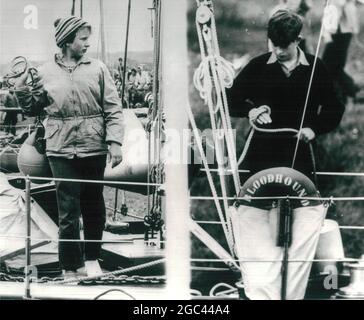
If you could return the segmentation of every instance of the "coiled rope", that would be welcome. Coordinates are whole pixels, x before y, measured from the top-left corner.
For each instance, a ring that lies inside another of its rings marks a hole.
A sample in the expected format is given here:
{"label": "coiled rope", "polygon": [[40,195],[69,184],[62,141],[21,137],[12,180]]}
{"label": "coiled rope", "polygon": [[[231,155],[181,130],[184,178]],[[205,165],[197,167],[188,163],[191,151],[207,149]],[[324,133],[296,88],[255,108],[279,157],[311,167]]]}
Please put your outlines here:
{"label": "coiled rope", "polygon": [[[233,246],[232,223],[228,214],[227,187],[225,176],[224,155],[223,143],[225,138],[227,148],[227,152],[229,163],[232,169],[235,190],[235,194],[238,194],[240,189],[240,180],[238,172],[235,149],[225,89],[232,86],[234,78],[234,70],[232,64],[221,57],[219,47],[213,10],[211,2],[197,0],[196,20],[195,20],[201,55],[201,63],[194,73],[193,82],[201,97],[208,106],[217,159],[221,189],[224,199],[223,204],[226,214],[227,223],[224,228],[224,231],[231,254],[234,255]],[[223,213],[220,214],[221,207],[217,205],[220,218],[224,220]],[[212,187],[213,183],[209,182],[213,193],[217,191]],[[192,118],[190,113],[190,120],[192,123]],[[197,138],[196,134],[194,129],[195,137]]]}

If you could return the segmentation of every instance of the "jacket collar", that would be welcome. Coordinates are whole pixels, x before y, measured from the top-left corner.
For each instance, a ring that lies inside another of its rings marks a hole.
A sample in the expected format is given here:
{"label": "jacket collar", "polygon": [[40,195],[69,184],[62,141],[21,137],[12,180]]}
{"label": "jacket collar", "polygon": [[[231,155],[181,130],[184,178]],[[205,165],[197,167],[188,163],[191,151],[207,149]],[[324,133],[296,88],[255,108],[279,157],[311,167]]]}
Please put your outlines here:
{"label": "jacket collar", "polygon": [[[64,63],[63,58],[63,54],[58,53],[56,54],[55,55],[55,61],[57,64],[66,68],[68,68],[68,66]],[[91,63],[91,59],[89,57],[84,55],[77,63],[75,67],[76,67],[82,64],[87,64]]]}

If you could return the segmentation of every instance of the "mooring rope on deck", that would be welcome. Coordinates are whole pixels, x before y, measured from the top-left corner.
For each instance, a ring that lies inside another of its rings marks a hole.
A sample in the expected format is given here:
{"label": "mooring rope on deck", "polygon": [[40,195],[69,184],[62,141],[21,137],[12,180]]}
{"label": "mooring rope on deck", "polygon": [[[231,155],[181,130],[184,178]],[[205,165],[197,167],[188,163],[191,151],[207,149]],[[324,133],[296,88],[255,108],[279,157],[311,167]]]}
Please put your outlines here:
{"label": "mooring rope on deck", "polygon": [[109,277],[131,272],[152,267],[156,265],[164,263],[166,259],[162,258],[157,260],[146,263],[131,267],[106,273],[101,274],[96,276],[89,276],[66,280],[58,281],[54,282],[57,284],[64,284],[78,282],[88,281],[100,279],[105,277]]}

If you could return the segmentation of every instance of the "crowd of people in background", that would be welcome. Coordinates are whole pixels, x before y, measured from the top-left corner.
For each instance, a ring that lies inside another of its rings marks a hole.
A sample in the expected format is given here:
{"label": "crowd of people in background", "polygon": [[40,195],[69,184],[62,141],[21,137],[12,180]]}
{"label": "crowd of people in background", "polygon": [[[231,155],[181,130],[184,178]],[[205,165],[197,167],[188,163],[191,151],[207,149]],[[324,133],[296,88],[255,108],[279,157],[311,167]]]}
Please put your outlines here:
{"label": "crowd of people in background", "polygon": [[[141,65],[131,66],[127,66],[125,76],[127,80],[124,90],[124,100],[123,107],[138,108],[147,106],[146,98],[147,94],[152,92],[153,78],[150,70],[147,70],[145,66],[142,63]],[[24,120],[24,114],[20,111],[12,110],[6,111],[4,110],[0,112],[0,118],[1,124],[0,131],[2,131],[6,134],[16,135],[16,125],[20,120]],[[6,81],[1,81],[1,88],[3,93],[0,98],[0,102],[1,108],[19,108],[18,102],[15,95],[13,94],[13,90],[7,85]],[[119,58],[117,62],[117,67],[113,71],[113,77],[120,99],[122,96],[124,70],[123,58]]]}
{"label": "crowd of people in background", "polygon": [[[12,89],[8,90],[5,89],[1,95],[0,102],[0,108],[5,108],[0,111],[0,118],[1,122],[0,131],[2,131],[6,134],[16,136],[16,126],[19,120],[24,120],[24,116],[21,111],[15,109],[19,109],[18,101]],[[9,109],[8,111],[4,111],[4,109]]]}
{"label": "crowd of people in background", "polygon": [[[131,108],[139,108],[145,106],[145,98],[148,93],[152,91],[153,78],[151,72],[145,69],[144,65],[140,65],[136,66],[127,66],[125,74],[126,82],[125,80],[124,97],[124,104],[126,104]],[[124,75],[124,68],[123,59],[119,57],[118,62],[117,69],[114,70],[114,79],[120,98],[122,97],[122,91],[124,83],[123,79]]]}

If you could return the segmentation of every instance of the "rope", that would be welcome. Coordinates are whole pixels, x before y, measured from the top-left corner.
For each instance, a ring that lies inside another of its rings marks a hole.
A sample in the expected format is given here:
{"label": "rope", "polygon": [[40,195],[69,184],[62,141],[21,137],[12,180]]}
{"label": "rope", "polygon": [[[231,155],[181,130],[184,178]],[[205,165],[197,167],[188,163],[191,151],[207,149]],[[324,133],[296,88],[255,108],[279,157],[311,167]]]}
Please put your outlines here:
{"label": "rope", "polygon": [[227,293],[224,291],[219,293],[215,293],[216,290],[222,287],[223,287],[227,288],[229,292],[236,291],[237,289],[228,284],[224,283],[219,283],[215,285],[211,288],[211,289],[209,293],[210,296],[219,296],[225,294],[223,293]]}
{"label": "rope", "polygon": [[190,289],[190,295],[193,296],[202,296],[202,295],[201,291],[194,289]]}
{"label": "rope", "polygon": [[[216,138],[216,127],[214,115],[219,111],[220,113],[220,119],[223,129],[227,146],[227,151],[230,165],[232,166],[234,183],[235,189],[235,193],[238,194],[240,189],[240,179],[235,169],[237,170],[235,147],[233,143],[233,138],[231,125],[225,88],[232,86],[235,72],[232,65],[221,57],[220,54],[215,21],[211,3],[207,6],[200,2],[196,14],[196,25],[201,53],[202,60],[201,65],[195,72],[194,78],[194,82],[204,100],[208,105],[210,113],[211,123],[217,151],[218,163],[220,158],[218,141]],[[215,88],[216,98],[216,106],[214,109],[213,104],[212,89]],[[222,189],[225,181],[221,181]],[[207,25],[210,21],[210,26]],[[220,180],[224,180],[222,177]]]}
{"label": "rope", "polygon": [[116,292],[114,291],[120,292],[131,298],[132,300],[136,300],[137,299],[125,291],[121,289],[110,289],[98,295],[94,298],[94,300],[98,300],[101,297],[105,295],[110,292]]}
{"label": "rope", "polygon": [[[321,172],[319,171],[315,174],[322,176],[337,176],[360,177],[364,177],[364,173],[360,172]],[[242,170],[238,170],[239,173],[250,173],[250,170],[240,169]],[[218,170],[216,169],[211,169],[210,167],[210,172],[218,172]],[[231,172],[233,170],[229,170],[229,169],[225,171]],[[201,171],[205,171],[205,169],[201,169]]]}
{"label": "rope", "polygon": [[267,133],[281,133],[288,132],[295,133],[295,134],[299,133],[299,130],[292,128],[280,128],[270,129],[259,127],[255,125],[254,120],[259,117],[259,115],[266,112],[271,115],[271,110],[267,105],[266,107],[261,109],[259,113],[259,114],[256,115],[255,119],[249,119],[249,123],[251,127],[251,129],[247,138],[244,148],[240,157],[239,156],[238,165],[239,167],[244,160],[246,156],[248,150],[250,146],[251,141],[254,135],[255,131]]}
{"label": "rope", "polygon": [[205,267],[191,266],[191,270],[198,271],[207,271],[218,272],[222,272],[231,271],[231,269],[227,268],[221,268],[209,267]]}
{"label": "rope", "polygon": [[163,263],[167,259],[164,258],[153,261],[124,269],[106,273],[100,275],[87,277],[81,277],[77,279],[73,279],[58,281],[55,283],[60,284],[64,284],[78,282],[94,280],[100,279],[100,278],[113,276],[131,272],[136,271],[142,269],[149,268],[156,265]]}
{"label": "rope", "polygon": [[[31,127],[35,127],[35,124],[30,124],[26,125],[11,125],[11,127],[20,128],[25,128],[23,127],[27,128]],[[0,127],[7,127],[7,125],[1,124],[0,123]],[[2,111],[1,109],[0,111]]]}
{"label": "rope", "polygon": [[364,226],[339,226],[340,229],[347,230],[364,230]]}
{"label": "rope", "polygon": [[328,176],[347,176],[360,177],[364,177],[364,173],[348,172],[317,172],[317,175]]}
{"label": "rope", "polygon": [[[38,238],[30,238],[33,241],[42,241],[50,243],[51,242],[78,242],[85,243],[133,243],[135,239],[136,240],[138,240],[142,238],[137,238],[126,240],[96,240],[76,239],[66,239]],[[29,238],[29,237],[25,236],[11,235],[0,235],[0,239],[5,239],[9,238],[14,239],[21,239],[21,240]]]}
{"label": "rope", "polygon": [[208,221],[194,220],[196,223],[201,224],[211,224],[213,225],[218,224],[222,224],[222,222],[218,221]]}
{"label": "rope", "polygon": [[201,138],[199,135],[198,130],[190,105],[187,105],[186,107],[188,115],[191,125],[196,141],[203,164],[206,171],[207,177],[211,191],[213,196],[212,199],[214,200],[218,213],[220,220],[225,223],[222,224],[224,234],[228,244],[231,253],[233,253],[233,246],[232,235],[229,234],[229,230],[225,221],[224,215],[222,211],[221,205],[218,199],[218,195],[214,184],[212,176],[209,170],[209,167],[207,159],[203,149]]}
{"label": "rope", "polygon": [[[201,53],[202,59],[201,66],[195,71],[194,80],[195,85],[197,85],[196,89],[201,90],[200,94],[209,108],[212,130],[214,136],[216,149],[216,156],[218,161],[222,162],[222,157],[220,147],[216,136],[217,132],[217,128],[215,116],[219,110],[220,114],[220,119],[222,125],[227,147],[229,162],[233,169],[233,176],[235,189],[235,193],[238,194],[240,189],[240,180],[239,176],[234,169],[238,169],[236,158],[235,147],[233,144],[233,140],[230,117],[229,114],[225,89],[227,87],[231,87],[234,79],[234,70],[231,64],[221,57],[220,58],[219,47],[217,40],[215,21],[212,11],[205,6],[200,6],[199,10],[208,10],[210,15],[211,23],[211,29],[205,24],[201,25],[204,30],[203,36],[198,19],[198,14],[196,14],[196,22],[197,30],[200,42]],[[212,94],[214,87],[217,99],[215,109]],[[203,44],[204,38],[208,55],[207,57]],[[224,189],[225,181],[221,181],[222,188]],[[224,180],[221,176],[220,180]]]}
{"label": "rope", "polygon": [[[340,229],[353,230],[364,230],[364,226],[339,226]],[[196,223],[201,224],[219,225],[222,224],[220,221],[202,221],[194,220]]]}
{"label": "rope", "polygon": [[[286,132],[297,133],[297,134],[299,138],[299,130],[292,128],[286,128],[268,129],[262,128],[255,125],[253,120],[249,120],[251,127],[252,127],[250,131],[243,150],[237,164],[239,167],[244,160],[247,154],[252,139],[254,135],[255,131],[269,133],[281,133]],[[313,147],[311,142],[308,142],[312,164],[313,172],[313,178],[315,186],[318,187],[317,175],[316,170],[316,162],[315,160]],[[267,107],[265,108],[268,109],[268,113],[270,114],[270,109],[271,108]]]}
{"label": "rope", "polygon": [[[363,259],[357,258],[337,258],[335,259],[310,259],[306,260],[298,259],[289,259],[288,261],[292,263],[313,262],[337,262],[348,263],[363,262]],[[255,259],[244,259],[242,260],[236,259],[233,261],[240,263],[264,263],[279,262],[283,262],[283,259],[259,259],[261,260]],[[217,262],[224,263],[229,260],[227,259],[213,259],[205,258],[201,259],[197,258],[191,258],[190,261],[193,262]]]}
{"label": "rope", "polygon": [[[311,88],[315,71],[321,43],[322,35],[323,37],[324,27],[324,19],[322,19],[320,33],[317,45],[315,54],[314,61],[310,78],[304,106],[303,112],[302,116],[299,130],[299,134],[297,135],[297,139],[293,158],[291,167],[293,168],[295,163],[298,150],[299,142],[301,133],[303,126],[307,108],[310,95]],[[329,7],[330,1],[331,0],[326,0],[325,10]]]}
{"label": "rope", "polygon": [[210,64],[216,63],[219,69],[218,74],[225,75],[222,79],[224,87],[229,88],[232,86],[234,80],[235,72],[232,63],[231,63],[220,56],[214,56],[204,57],[200,64],[196,70],[193,77],[193,83],[195,87],[199,92],[200,97],[207,103],[207,98],[208,94],[212,89],[211,83],[205,79],[205,70],[209,68]]}
{"label": "rope", "polygon": [[53,182],[54,181],[76,182],[83,183],[95,183],[102,184],[121,185],[119,184],[126,185],[142,186],[146,186],[148,185],[157,187],[161,185],[160,184],[154,183],[149,183],[149,184],[141,182],[129,182],[123,181],[101,180],[93,180],[81,179],[59,178],[40,177],[38,176],[29,176],[15,175],[11,177],[13,178],[20,179],[25,179],[27,178],[31,180],[41,180]]}
{"label": "rope", "polygon": [[[232,223],[228,213],[227,192],[227,186],[224,171],[224,164],[223,139],[225,138],[229,163],[232,168],[235,191],[236,196],[240,190],[240,178],[237,172],[238,168],[236,160],[236,151],[233,142],[233,137],[225,89],[232,86],[235,72],[233,66],[220,56],[219,46],[217,38],[216,26],[212,7],[212,3],[205,3],[199,2],[195,20],[201,54],[201,62],[199,66],[195,71],[193,81],[196,88],[200,93],[201,97],[208,106],[218,165],[220,185],[223,196],[223,204],[226,214],[227,225],[223,225],[226,230],[225,234],[229,247],[231,253],[233,254],[233,238]],[[223,129],[223,135],[218,134],[218,127]]]}
{"label": "rope", "polygon": [[[228,197],[227,200],[244,200],[246,201],[247,199],[252,200],[275,200],[286,199],[288,198],[293,200],[297,200],[326,201],[330,202],[333,201],[364,201],[364,196],[362,197],[309,197],[287,196],[282,196],[260,197],[252,197],[248,196],[250,197]],[[192,200],[223,200],[224,198],[225,197],[220,197],[198,196],[193,196],[189,198]]]}

